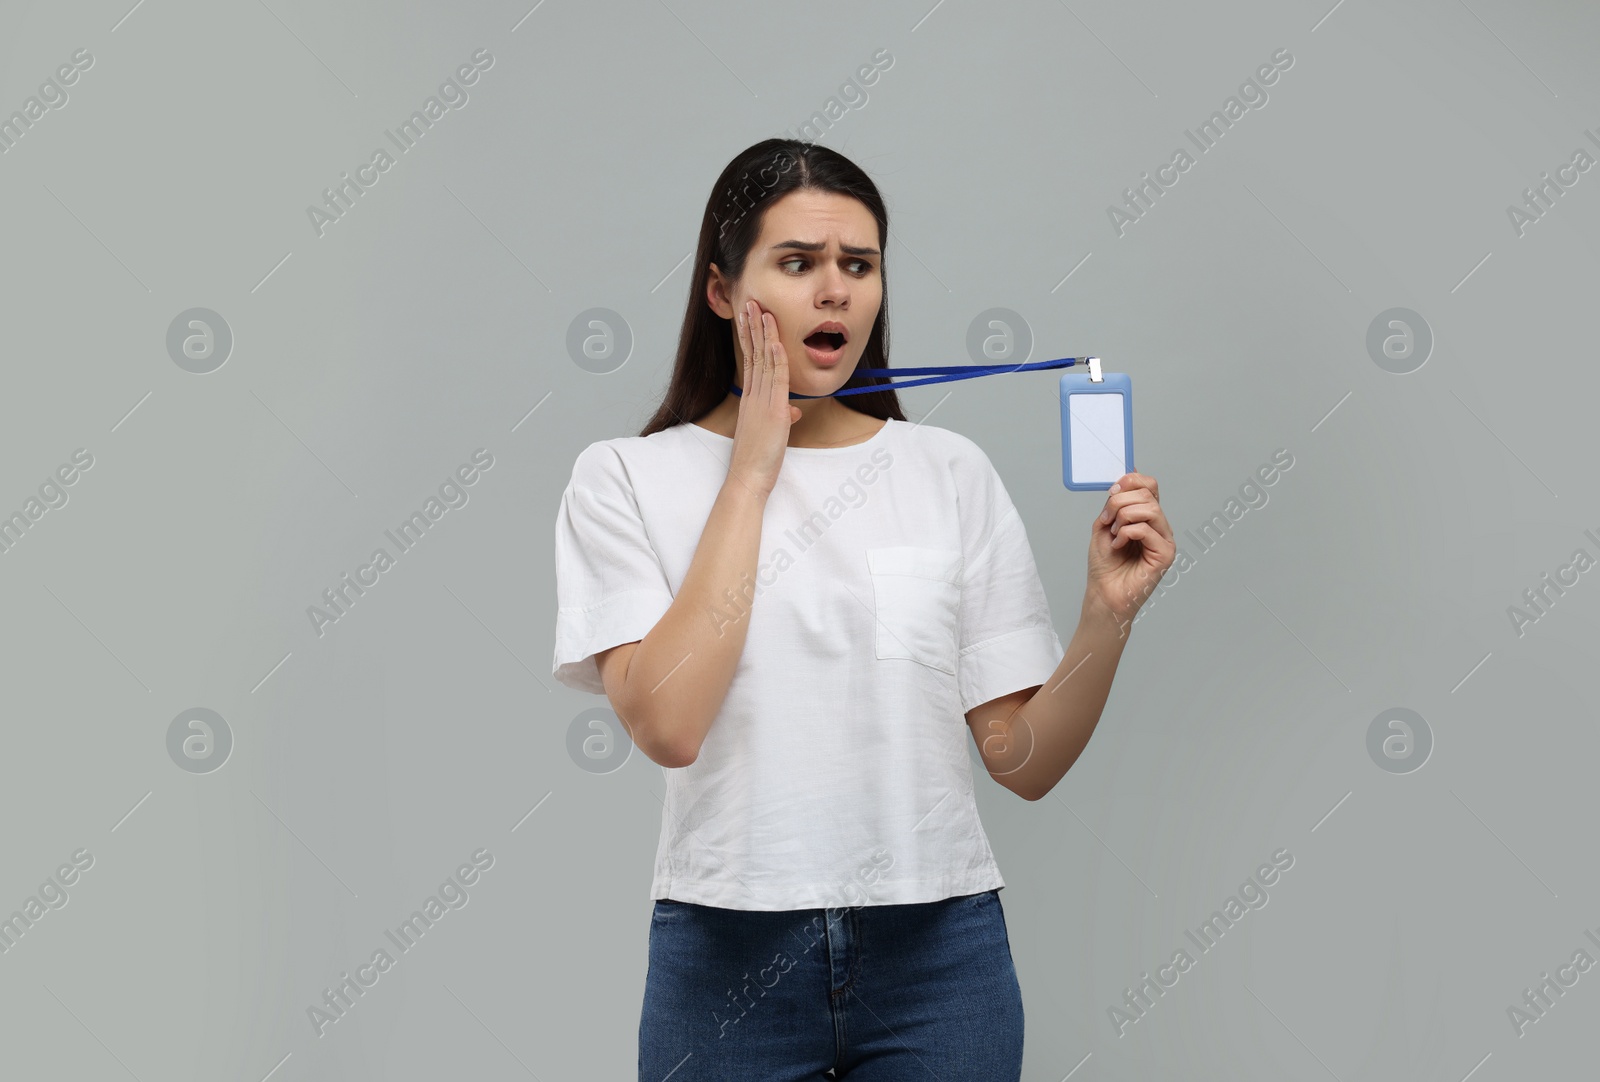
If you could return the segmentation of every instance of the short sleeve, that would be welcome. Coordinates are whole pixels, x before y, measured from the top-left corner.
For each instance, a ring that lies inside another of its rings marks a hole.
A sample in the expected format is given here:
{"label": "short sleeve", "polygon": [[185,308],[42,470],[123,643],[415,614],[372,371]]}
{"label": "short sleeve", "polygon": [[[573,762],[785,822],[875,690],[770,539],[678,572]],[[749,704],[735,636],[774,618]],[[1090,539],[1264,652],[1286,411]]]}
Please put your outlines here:
{"label": "short sleeve", "polygon": [[1023,522],[987,455],[975,444],[970,444],[970,456],[958,496],[964,563],[960,605],[960,632],[956,679],[963,713],[981,704],[1010,693],[1046,683],[1064,656],[1064,649],[1054,629],[1046,597]]}
{"label": "short sleeve", "polygon": [[599,444],[586,449],[579,457],[557,512],[554,540],[557,610],[552,674],[558,681],[574,689],[600,694],[605,690],[593,655],[610,647],[642,639],[668,610],[674,598],[659,558],[650,542],[634,496],[615,452]]}

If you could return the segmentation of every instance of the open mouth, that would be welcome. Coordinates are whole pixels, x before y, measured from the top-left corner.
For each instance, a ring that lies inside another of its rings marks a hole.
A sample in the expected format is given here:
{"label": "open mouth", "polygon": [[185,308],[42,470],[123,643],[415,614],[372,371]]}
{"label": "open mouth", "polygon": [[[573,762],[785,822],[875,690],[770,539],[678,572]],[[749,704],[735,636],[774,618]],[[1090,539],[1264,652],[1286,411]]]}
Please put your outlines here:
{"label": "open mouth", "polygon": [[834,332],[817,332],[804,339],[804,344],[823,351],[830,352],[841,349],[845,342],[845,337],[842,333]]}

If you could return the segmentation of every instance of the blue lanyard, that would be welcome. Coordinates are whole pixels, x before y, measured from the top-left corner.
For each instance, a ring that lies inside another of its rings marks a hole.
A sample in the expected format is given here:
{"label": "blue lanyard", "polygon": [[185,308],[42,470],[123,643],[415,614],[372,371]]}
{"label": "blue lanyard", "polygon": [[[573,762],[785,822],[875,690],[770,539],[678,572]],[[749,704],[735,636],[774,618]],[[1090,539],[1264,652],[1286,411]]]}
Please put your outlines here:
{"label": "blue lanyard", "polygon": [[[906,382],[843,388],[830,395],[806,395],[790,392],[789,399],[814,399],[889,390],[973,378],[1000,373],[1068,367],[1088,360],[1088,358],[1062,358],[1014,365],[980,365],[936,366],[901,368],[857,368],[851,376],[886,377],[909,375],[930,377]],[[743,396],[738,385],[730,385],[729,390],[737,396]]]}

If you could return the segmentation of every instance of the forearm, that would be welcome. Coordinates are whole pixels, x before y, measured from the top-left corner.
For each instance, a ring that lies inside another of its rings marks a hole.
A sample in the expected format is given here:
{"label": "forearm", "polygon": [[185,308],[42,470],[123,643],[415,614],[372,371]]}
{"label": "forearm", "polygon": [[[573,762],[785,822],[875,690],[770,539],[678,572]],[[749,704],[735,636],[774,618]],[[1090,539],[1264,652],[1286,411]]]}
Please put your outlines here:
{"label": "forearm", "polygon": [[1086,596],[1078,626],[1055,673],[1003,723],[1009,755],[1019,761],[1020,765],[997,764],[996,775],[1013,791],[1029,800],[1041,799],[1059,782],[1087,745],[1105,706],[1120,659],[1128,640],[1125,626],[1103,606]]}
{"label": "forearm", "polygon": [[672,605],[634,650],[627,670],[619,714],[637,734],[650,742],[652,759],[685,765],[693,761],[725,699],[746,641],[766,496],[731,477],[721,488],[704,527],[694,556]]}

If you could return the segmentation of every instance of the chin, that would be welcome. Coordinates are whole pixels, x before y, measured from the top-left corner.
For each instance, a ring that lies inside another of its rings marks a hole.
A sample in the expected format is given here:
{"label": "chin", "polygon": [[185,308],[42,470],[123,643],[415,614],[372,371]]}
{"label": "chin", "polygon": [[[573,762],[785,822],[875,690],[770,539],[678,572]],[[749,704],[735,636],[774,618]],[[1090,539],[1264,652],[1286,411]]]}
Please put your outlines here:
{"label": "chin", "polygon": [[832,378],[832,374],[817,373],[814,378],[796,381],[791,379],[790,390],[795,393],[814,396],[832,396],[848,382],[848,376],[841,379]]}

